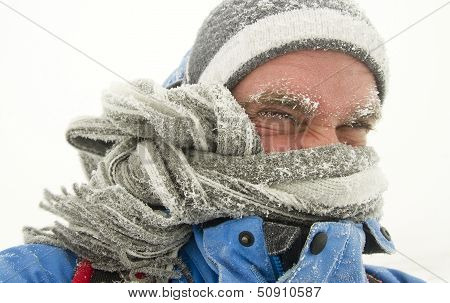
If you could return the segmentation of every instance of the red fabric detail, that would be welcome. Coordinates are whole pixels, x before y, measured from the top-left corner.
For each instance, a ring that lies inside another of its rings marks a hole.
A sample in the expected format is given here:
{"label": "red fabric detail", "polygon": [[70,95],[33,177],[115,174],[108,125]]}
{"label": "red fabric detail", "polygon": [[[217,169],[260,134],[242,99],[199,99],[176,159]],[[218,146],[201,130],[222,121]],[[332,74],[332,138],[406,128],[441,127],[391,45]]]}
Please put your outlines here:
{"label": "red fabric detail", "polygon": [[93,273],[93,269],[91,263],[91,262],[86,259],[82,259],[77,265],[72,281],[72,283],[89,283],[91,280]]}
{"label": "red fabric detail", "polygon": [[383,281],[375,277],[374,276],[367,273],[366,272],[367,279],[368,277],[368,282],[371,283],[383,283]]}

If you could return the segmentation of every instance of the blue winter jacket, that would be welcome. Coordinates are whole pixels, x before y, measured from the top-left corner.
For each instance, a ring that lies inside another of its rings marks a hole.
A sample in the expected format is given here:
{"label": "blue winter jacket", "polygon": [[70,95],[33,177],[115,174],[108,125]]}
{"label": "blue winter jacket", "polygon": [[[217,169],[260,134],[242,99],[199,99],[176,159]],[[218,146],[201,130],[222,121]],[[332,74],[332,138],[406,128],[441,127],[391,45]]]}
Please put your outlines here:
{"label": "blue winter jacket", "polygon": [[[272,222],[266,222],[256,215],[239,219],[222,219],[191,227],[193,231],[190,239],[179,252],[179,256],[188,267],[190,273],[170,282],[283,282],[287,283],[310,282],[382,282],[386,283],[399,282],[425,282],[420,279],[397,270],[381,267],[363,264],[362,257],[363,253],[393,253],[395,249],[387,230],[379,225],[377,220],[371,219],[359,224],[348,221],[330,222],[319,222],[307,227],[298,227]],[[27,244],[0,251],[0,282],[71,282],[79,259],[73,252],[50,245],[38,244]],[[165,87],[170,88],[179,85],[183,79],[188,52],[177,69],[164,83]]]}
{"label": "blue winter jacket", "polygon": [[[292,234],[290,228],[280,229],[273,239],[267,237],[266,223],[259,217],[251,216],[239,219],[227,220],[215,225],[204,226],[194,225],[191,239],[180,250],[179,255],[188,267],[193,282],[295,282],[343,282],[347,283],[380,282],[388,283],[399,282],[424,282],[424,281],[397,270],[363,264],[361,254],[378,252],[393,253],[394,247],[386,230],[380,226],[376,220],[371,220],[358,224],[349,221],[333,222],[317,222],[312,225],[307,235],[304,245],[294,252],[295,261],[289,269],[283,268],[283,254],[288,246],[292,246]],[[77,262],[77,257],[74,253],[54,246],[39,244],[28,244],[10,248],[0,252],[0,282],[71,282],[73,277]],[[189,277],[183,276],[171,282],[188,282]],[[275,223],[274,226],[282,226]]]}

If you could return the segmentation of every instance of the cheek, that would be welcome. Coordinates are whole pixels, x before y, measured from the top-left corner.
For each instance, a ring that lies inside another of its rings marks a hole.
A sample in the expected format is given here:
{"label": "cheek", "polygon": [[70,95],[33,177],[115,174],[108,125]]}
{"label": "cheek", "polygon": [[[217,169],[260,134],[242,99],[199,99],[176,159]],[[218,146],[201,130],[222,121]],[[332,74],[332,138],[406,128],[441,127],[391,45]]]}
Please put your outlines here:
{"label": "cheek", "polygon": [[255,128],[258,133],[261,137],[268,136],[284,136],[296,134],[297,128],[292,121],[276,121],[275,123],[273,122],[262,123],[260,122],[254,122]]}

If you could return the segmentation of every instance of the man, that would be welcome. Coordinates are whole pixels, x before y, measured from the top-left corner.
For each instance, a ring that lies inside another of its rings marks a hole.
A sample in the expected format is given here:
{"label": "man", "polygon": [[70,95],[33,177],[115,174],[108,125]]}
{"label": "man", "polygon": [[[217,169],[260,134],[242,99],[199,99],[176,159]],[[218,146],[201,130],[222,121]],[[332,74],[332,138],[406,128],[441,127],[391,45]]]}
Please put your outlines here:
{"label": "man", "polygon": [[187,53],[180,66],[166,81],[163,89],[148,79],[113,86],[103,94],[104,116],[100,118],[84,118],[73,123],[67,133],[68,142],[78,148],[90,180],[88,184],[74,187],[74,195],[64,191],[58,196],[47,192],[43,207],[65,218],[69,225],[58,224],[48,229],[25,228],[25,239],[28,244],[0,252],[0,280],[4,282],[291,282],[421,282],[421,280],[396,270],[362,264],[362,253],[393,253],[395,249],[388,231],[379,224],[386,181],[377,167],[377,155],[366,144],[367,135],[379,118],[386,91],[387,64],[381,38],[358,7],[349,1],[227,0],[213,10],[200,29],[192,49]]}

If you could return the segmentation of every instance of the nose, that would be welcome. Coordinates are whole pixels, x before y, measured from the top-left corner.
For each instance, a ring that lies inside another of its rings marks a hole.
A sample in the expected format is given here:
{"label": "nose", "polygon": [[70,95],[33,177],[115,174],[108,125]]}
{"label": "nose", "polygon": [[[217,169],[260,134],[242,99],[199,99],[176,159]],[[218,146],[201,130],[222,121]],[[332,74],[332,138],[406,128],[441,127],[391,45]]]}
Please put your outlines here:
{"label": "nose", "polygon": [[303,132],[298,135],[298,140],[297,149],[310,148],[328,145],[335,144],[340,142],[337,136],[335,127],[329,127],[319,126],[317,127],[309,127]]}

